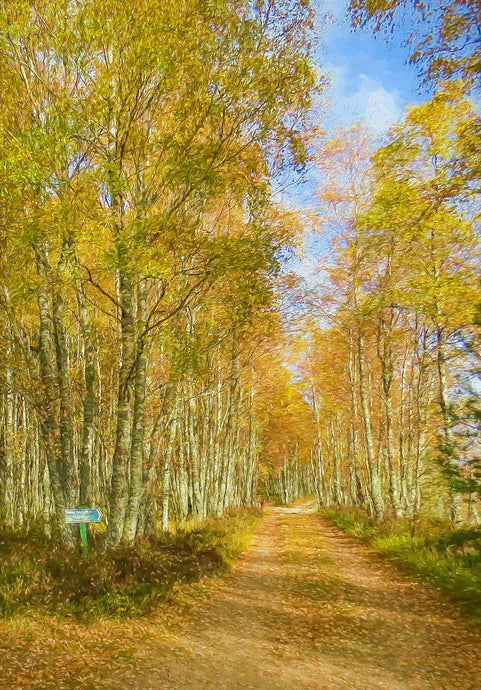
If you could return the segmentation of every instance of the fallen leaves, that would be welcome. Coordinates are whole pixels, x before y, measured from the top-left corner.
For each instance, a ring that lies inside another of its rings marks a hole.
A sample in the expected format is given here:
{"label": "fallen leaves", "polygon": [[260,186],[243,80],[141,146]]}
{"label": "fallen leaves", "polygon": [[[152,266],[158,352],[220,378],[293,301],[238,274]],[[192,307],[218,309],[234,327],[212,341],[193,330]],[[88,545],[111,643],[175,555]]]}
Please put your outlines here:
{"label": "fallen leaves", "polygon": [[0,670],[0,688],[72,688],[80,689],[114,688],[118,690],[137,688],[260,688],[365,688],[476,688],[475,673],[481,674],[478,639],[441,595],[410,580],[365,547],[312,515],[274,510],[259,527],[256,538],[229,575],[179,587],[175,598],[147,619],[105,620],[86,625],[49,618],[20,618],[0,626],[0,641],[8,662]]}

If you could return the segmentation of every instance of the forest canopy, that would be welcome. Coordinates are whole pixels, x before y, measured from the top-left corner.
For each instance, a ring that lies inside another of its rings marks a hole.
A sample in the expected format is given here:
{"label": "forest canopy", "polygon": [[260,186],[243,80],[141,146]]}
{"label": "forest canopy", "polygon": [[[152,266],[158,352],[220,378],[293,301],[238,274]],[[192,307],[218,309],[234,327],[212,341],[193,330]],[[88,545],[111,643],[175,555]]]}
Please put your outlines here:
{"label": "forest canopy", "polygon": [[[325,84],[314,58],[314,10],[307,0],[214,0],[178,1],[6,0],[0,6],[0,369],[0,525],[9,529],[37,529],[71,547],[75,536],[65,521],[65,509],[80,505],[99,506],[106,516],[106,544],[113,547],[190,517],[221,516],[228,507],[253,505],[264,499],[287,502],[314,491],[321,505],[350,505],[366,510],[378,520],[390,515],[416,520],[423,510],[458,521],[477,518],[481,480],[479,213],[481,120],[473,94],[479,83],[479,8],[476,2],[430,3],[351,1],[353,25],[394,26],[403,12],[413,19],[412,56],[433,92],[432,99],[410,108],[380,143],[361,123],[327,133],[314,105]],[[308,285],[290,273],[286,259],[312,231],[334,237],[332,252],[319,257],[318,280]],[[297,210],[279,202],[274,189],[280,178],[313,166],[319,181],[315,209]]]}

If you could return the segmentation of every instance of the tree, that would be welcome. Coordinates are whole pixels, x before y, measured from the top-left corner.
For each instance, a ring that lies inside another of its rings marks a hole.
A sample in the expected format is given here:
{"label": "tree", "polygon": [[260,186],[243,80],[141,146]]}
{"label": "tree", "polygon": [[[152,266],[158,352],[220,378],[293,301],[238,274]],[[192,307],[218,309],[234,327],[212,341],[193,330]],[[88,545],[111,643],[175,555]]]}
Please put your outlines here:
{"label": "tree", "polygon": [[320,193],[320,216],[322,225],[339,229],[334,266],[329,267],[321,293],[310,298],[314,318],[309,345],[301,359],[304,385],[317,419],[317,440],[313,443],[314,467],[320,500],[325,503],[364,505],[379,519],[388,511],[396,516],[406,515],[415,520],[426,502],[449,497],[452,519],[460,518],[460,491],[473,491],[473,480],[465,481],[467,462],[456,439],[459,417],[456,413],[455,376],[469,365],[467,342],[472,338],[474,317],[479,299],[478,263],[479,247],[475,224],[476,172],[467,142],[477,122],[476,109],[456,83],[439,92],[432,101],[410,110],[404,123],[393,129],[388,143],[374,154],[372,165],[352,132],[328,142],[323,150],[331,152],[328,161],[321,160],[324,173]]}
{"label": "tree", "polygon": [[[30,395],[42,436],[41,461],[47,461],[45,506],[48,515],[51,493],[55,507],[55,521],[67,543],[71,533],[64,527],[63,509],[79,500],[108,499],[108,544],[131,541],[146,525],[142,512],[152,497],[152,458],[159,442],[167,456],[174,452],[176,437],[192,425],[173,424],[180,409],[185,421],[195,416],[195,402],[188,407],[176,404],[186,391],[175,381],[173,400],[159,399],[154,371],[165,375],[165,388],[172,386],[165,356],[174,352],[168,330],[184,329],[185,341],[196,337],[203,304],[215,288],[237,307],[241,321],[262,310],[277,250],[288,238],[275,221],[270,196],[270,176],[288,159],[300,163],[303,158],[302,132],[315,83],[308,42],[312,16],[308,2],[175,3],[171,2],[59,2],[4,2],[0,11],[0,70],[5,103],[0,122],[0,173],[5,191],[1,222],[6,253],[22,278],[15,280],[13,269],[2,285],[2,317],[8,324],[2,368],[6,391],[18,386],[22,402]],[[30,377],[12,380],[11,360],[20,358]],[[10,393],[5,393],[5,415],[11,408]]]}

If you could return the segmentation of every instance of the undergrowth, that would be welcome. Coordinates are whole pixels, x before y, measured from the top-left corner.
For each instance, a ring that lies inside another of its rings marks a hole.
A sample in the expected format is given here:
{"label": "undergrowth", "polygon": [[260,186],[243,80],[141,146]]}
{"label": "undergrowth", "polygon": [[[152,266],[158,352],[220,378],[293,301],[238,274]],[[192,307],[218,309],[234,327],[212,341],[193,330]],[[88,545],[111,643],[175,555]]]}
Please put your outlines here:
{"label": "undergrowth", "polygon": [[133,546],[122,546],[102,553],[99,543],[83,558],[78,551],[66,551],[53,544],[25,538],[9,533],[0,533],[0,617],[13,617],[16,613],[53,615],[87,621],[105,617],[144,615],[152,611],[158,603],[169,600],[181,584],[196,581],[206,574],[219,573],[228,568],[246,545],[249,536],[260,518],[260,512],[255,510],[230,511],[224,518],[192,521],[170,533],[163,533],[138,539]]}
{"label": "undergrowth", "polygon": [[465,614],[477,623],[481,624],[481,529],[453,528],[450,523],[427,519],[419,519],[414,526],[410,521],[398,519],[378,522],[356,509],[330,509],[322,509],[321,514],[347,533],[368,543],[377,551],[387,557],[402,569],[427,581],[439,589],[449,594]]}

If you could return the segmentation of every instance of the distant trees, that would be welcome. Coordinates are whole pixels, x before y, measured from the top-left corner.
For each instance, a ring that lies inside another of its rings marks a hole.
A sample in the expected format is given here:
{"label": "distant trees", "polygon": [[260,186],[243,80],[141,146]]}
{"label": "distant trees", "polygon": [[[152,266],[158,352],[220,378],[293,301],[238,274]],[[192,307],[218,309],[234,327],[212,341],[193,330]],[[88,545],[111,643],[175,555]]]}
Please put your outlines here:
{"label": "distant trees", "polygon": [[311,467],[311,455],[312,439],[315,432],[315,421],[312,408],[303,395],[302,385],[294,380],[293,367],[295,343],[292,338],[278,336],[259,358],[256,369],[258,377],[256,392],[259,427],[259,439],[261,451],[262,489],[264,497],[271,501],[287,504],[302,497],[314,494],[314,485]]}

